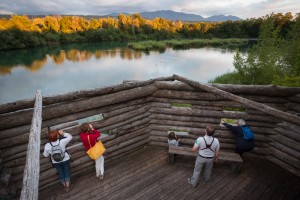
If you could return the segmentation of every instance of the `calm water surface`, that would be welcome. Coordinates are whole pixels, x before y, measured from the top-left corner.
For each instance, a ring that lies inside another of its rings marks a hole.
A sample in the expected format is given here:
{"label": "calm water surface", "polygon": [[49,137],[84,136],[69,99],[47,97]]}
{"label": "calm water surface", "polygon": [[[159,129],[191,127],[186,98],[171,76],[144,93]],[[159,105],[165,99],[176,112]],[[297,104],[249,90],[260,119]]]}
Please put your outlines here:
{"label": "calm water surface", "polygon": [[0,51],[0,104],[23,99],[33,98],[37,89],[41,90],[43,96],[47,96],[79,90],[102,87],[121,83],[125,80],[146,80],[154,78],[171,76],[175,74],[204,83],[230,70],[233,70],[233,62],[235,51],[217,48],[208,47],[195,49],[181,50],[168,49],[163,52],[154,51],[146,52],[135,51],[127,48],[124,44],[90,44],[86,45],[80,45],[64,46],[53,48],[43,48],[8,51]]}

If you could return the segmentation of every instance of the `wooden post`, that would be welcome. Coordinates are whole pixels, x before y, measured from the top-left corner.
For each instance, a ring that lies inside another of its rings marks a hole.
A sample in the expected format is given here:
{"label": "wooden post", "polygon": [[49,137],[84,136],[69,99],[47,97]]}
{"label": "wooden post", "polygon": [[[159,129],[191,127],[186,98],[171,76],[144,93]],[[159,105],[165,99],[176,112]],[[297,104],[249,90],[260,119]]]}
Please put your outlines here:
{"label": "wooden post", "polygon": [[42,110],[42,99],[41,92],[39,89],[36,93],[35,103],[34,110],[29,137],[29,141],[27,150],[27,154],[25,167],[24,171],[22,188],[21,193],[20,200],[37,200],[38,198],[39,185],[40,163],[40,136],[41,132],[42,114],[41,116]]}

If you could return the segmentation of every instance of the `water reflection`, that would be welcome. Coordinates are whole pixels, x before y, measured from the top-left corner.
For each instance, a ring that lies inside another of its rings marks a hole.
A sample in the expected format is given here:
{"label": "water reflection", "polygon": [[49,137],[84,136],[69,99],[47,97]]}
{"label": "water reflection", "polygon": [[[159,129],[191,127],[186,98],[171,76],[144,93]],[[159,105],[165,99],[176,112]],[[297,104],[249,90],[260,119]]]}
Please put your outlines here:
{"label": "water reflection", "polygon": [[119,55],[121,59],[126,59],[130,60],[135,59],[141,59],[142,55],[142,52],[136,51],[129,49],[123,47],[122,48],[122,43],[118,43],[118,47],[112,50],[98,49],[90,48],[94,45],[89,44],[86,49],[80,49],[70,46],[64,46],[67,48],[65,50],[60,47],[59,50],[44,48],[33,49],[4,51],[0,51],[0,75],[11,74],[12,69],[15,67],[23,67],[28,70],[33,72],[39,70],[48,62],[52,62],[58,65],[62,64],[66,61],[78,62],[82,62],[90,60],[93,56],[97,59],[101,59],[106,57],[113,58]]}
{"label": "water reflection", "polygon": [[64,93],[84,89],[95,88],[122,83],[123,80],[145,80],[153,78],[170,76],[174,74],[178,74],[200,82],[206,82],[211,79],[228,71],[233,69],[233,59],[235,51],[231,49],[211,48],[207,47],[205,48],[182,50],[167,49],[162,52],[154,51],[146,52],[136,51],[126,48],[126,44],[120,43],[110,43],[108,44],[91,44],[69,45],[59,47],[45,48],[38,48],[9,51],[0,51],[0,103],[4,103],[27,98],[33,98],[36,90],[41,89],[44,96]]}

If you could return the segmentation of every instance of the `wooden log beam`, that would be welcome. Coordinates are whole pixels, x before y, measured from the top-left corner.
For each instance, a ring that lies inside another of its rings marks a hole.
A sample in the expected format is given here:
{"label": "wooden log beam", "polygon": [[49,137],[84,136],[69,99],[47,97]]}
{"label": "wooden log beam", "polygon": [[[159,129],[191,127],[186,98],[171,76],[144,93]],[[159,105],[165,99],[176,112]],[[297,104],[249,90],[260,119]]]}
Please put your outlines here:
{"label": "wooden log beam", "polygon": [[117,145],[112,146],[109,148],[108,148],[106,153],[109,155],[110,155],[110,153],[119,149],[121,149],[125,147],[133,144],[142,140],[146,140],[148,143],[148,138],[150,135],[151,134],[147,134],[145,135],[141,135],[131,139],[132,140],[129,140],[122,142]]}
{"label": "wooden log beam", "polygon": [[180,99],[176,99],[158,98],[157,97],[153,99],[154,102],[169,103],[178,103],[196,105],[205,106],[209,106],[226,107],[242,108],[246,108],[248,107],[244,105],[236,102],[227,100],[217,101],[208,101],[192,100]]}
{"label": "wooden log beam", "polygon": [[108,141],[118,137],[119,136],[141,129],[146,128],[148,128],[149,124],[148,125],[149,119],[145,118],[144,119],[136,121],[134,121],[134,122],[121,127],[121,128],[112,129],[108,132],[110,132],[110,135],[103,139],[108,139],[104,141]]}
{"label": "wooden log beam", "polygon": [[156,81],[155,84],[155,86],[161,90],[168,90],[185,91],[196,91],[198,90],[188,84],[187,83],[179,82],[174,82],[160,81]]}
{"label": "wooden log beam", "polygon": [[296,103],[300,103],[300,94],[299,93],[294,96],[289,98],[289,100]]}
{"label": "wooden log beam", "polygon": [[293,96],[300,93],[300,87],[294,88],[296,87],[289,87],[270,85],[244,85],[226,84],[207,84],[213,87],[215,87],[221,90],[227,91],[227,92],[235,94],[249,94],[267,96],[284,97],[289,96]]}
{"label": "wooden log beam", "polygon": [[[112,111],[123,108],[127,106],[137,105],[146,103],[152,100],[152,98],[146,97],[147,98],[142,98],[131,100],[129,101],[98,108],[68,115],[66,115],[62,117],[55,118],[48,120],[43,120],[42,127],[46,127],[55,126],[55,125],[76,120],[82,118],[90,116],[101,113],[107,113],[110,111]],[[0,130],[0,139],[7,138],[9,135],[9,137],[13,137],[24,133],[29,133],[30,127],[30,125],[22,125],[24,126],[20,126],[2,130]]]}
{"label": "wooden log beam", "polygon": [[268,143],[271,144],[269,145],[281,151],[282,152],[283,152],[290,155],[291,156],[295,157],[296,159],[300,160],[300,156],[299,152],[287,146],[282,144],[275,141],[273,142]]}
{"label": "wooden log beam", "polygon": [[300,138],[299,129],[298,132],[295,132],[291,130],[279,127],[278,127],[274,129],[276,130],[274,131],[276,131],[281,135],[288,138],[292,139],[300,143]]}
{"label": "wooden log beam", "polygon": [[159,90],[152,96],[159,98],[179,99],[194,100],[211,101],[215,101],[224,100],[225,98],[211,93],[205,92],[192,92],[184,91],[166,90]]}
{"label": "wooden log beam", "polygon": [[[2,156],[5,160],[10,159],[15,159],[18,154],[24,152],[24,150],[26,150],[28,143],[29,135],[31,134],[23,134],[27,136],[27,138],[22,135],[20,136],[22,137],[16,137],[15,141],[13,138],[3,140],[3,141],[7,142],[5,143],[0,140],[1,146],[2,144],[4,148],[5,146],[5,151],[4,151]],[[42,139],[41,142],[42,145],[46,143],[49,140],[47,139]]]}
{"label": "wooden log beam", "polygon": [[155,113],[150,116],[151,119],[162,120],[178,121],[182,121],[182,122],[186,121],[191,122],[196,122],[212,124],[216,124],[220,123],[220,121],[219,119],[204,117],[185,116],[171,115],[163,114],[159,114]]}
{"label": "wooden log beam", "polygon": [[283,112],[273,108],[257,102],[246,99],[230,93],[224,91],[208,85],[202,84],[198,82],[194,81],[181,77],[177,75],[173,75],[174,79],[187,83],[193,86],[214,94],[222,96],[223,98],[230,99],[230,100],[238,102],[251,107],[258,110],[270,115],[275,116],[286,121],[290,122],[294,124],[300,125],[300,117],[298,116]]}
{"label": "wooden log beam", "polygon": [[189,116],[200,117],[207,117],[219,119],[223,118],[240,119],[240,118],[251,121],[266,122],[271,122],[275,123],[280,121],[279,119],[272,116],[267,116],[269,117],[258,115],[250,115],[246,113],[240,112],[219,111],[203,110],[190,109],[176,108],[164,108],[152,107],[149,111],[152,113],[164,114],[173,115]]}
{"label": "wooden log beam", "polygon": [[296,141],[287,137],[277,134],[278,135],[270,136],[274,141],[275,141],[286,146],[287,146],[292,149],[298,152],[300,152],[300,149],[299,142]]}
{"label": "wooden log beam", "polygon": [[257,102],[267,104],[265,103],[280,104],[284,104],[290,102],[287,98],[281,97],[275,97],[261,96],[249,95],[245,94],[243,95],[237,95],[242,98],[243,98]]}
{"label": "wooden log beam", "polygon": [[[106,106],[131,100],[133,99],[151,96],[153,94],[158,90],[153,84],[148,86],[140,87],[101,96],[78,100],[66,103],[56,104],[47,106],[43,108],[43,119],[46,120],[54,118],[57,118],[74,113],[92,109]],[[2,114],[0,117],[0,129],[6,129],[11,127],[24,125],[30,123],[29,120],[33,114],[27,111],[23,111],[17,114]]]}
{"label": "wooden log beam", "polygon": [[292,102],[288,103],[284,104],[284,105],[286,108],[286,109],[300,113],[300,103],[295,103]]}
{"label": "wooden log beam", "polygon": [[113,116],[113,117],[100,121],[99,121],[92,123],[96,127],[102,127],[118,123],[123,122],[129,119],[129,120],[135,117],[143,114],[147,112],[150,108],[150,107],[151,106],[148,105],[137,108],[121,114]]}
{"label": "wooden log beam", "polygon": [[[131,150],[132,149],[146,145],[149,141],[147,138],[138,138],[135,142],[130,144],[131,145],[125,144],[123,144],[125,145],[119,148],[115,148],[114,151],[108,153],[110,154],[107,155],[109,158],[114,157],[118,155],[123,154]],[[139,139],[141,140],[138,140]]]}
{"label": "wooden log beam", "polygon": [[128,141],[133,139],[139,136],[143,135],[147,135],[150,131],[149,129],[145,128],[139,130],[129,133],[128,133],[124,135],[120,136],[117,138],[113,140],[109,141],[105,143],[105,147],[109,148],[110,147],[114,146],[114,145],[118,146],[120,143]]}
{"label": "wooden log beam", "polygon": [[[189,108],[193,109],[210,110],[214,110],[221,111],[223,110],[223,106],[217,106],[201,105],[193,105],[192,106],[191,102],[184,102],[187,104],[191,104],[191,106]],[[152,102],[151,105],[153,107],[162,107],[166,108],[177,107],[181,107],[179,106],[172,106],[172,103],[179,103],[177,102],[173,102],[169,101],[165,103],[159,102]]]}
{"label": "wooden log beam", "polygon": [[34,110],[32,121],[31,129],[29,137],[29,141],[28,145],[26,161],[24,172],[23,181],[20,199],[23,200],[34,200],[38,199],[39,178],[40,168],[40,159],[35,158],[39,158],[40,150],[40,136],[41,132],[42,114],[42,97],[41,92],[39,89],[36,94]]}
{"label": "wooden log beam", "polygon": [[[139,87],[141,87],[153,84],[156,81],[174,81],[173,77],[160,77],[162,78],[150,79],[151,80],[132,82],[128,83],[109,86],[93,89],[84,90],[66,93],[66,94],[50,96],[45,96],[43,99],[43,104],[44,106],[58,103],[67,102],[79,99],[95,97],[95,96],[99,96],[131,89]],[[27,100],[22,100],[8,103],[0,105],[0,114],[12,112],[19,110],[31,108],[33,108],[34,104],[34,99],[25,99]]]}
{"label": "wooden log beam", "polygon": [[297,176],[298,177],[300,177],[300,170],[293,167],[288,164],[287,164],[283,162],[277,158],[273,156],[266,156],[266,159],[270,160],[272,162],[285,170]]}
{"label": "wooden log beam", "polygon": [[277,124],[277,127],[290,130],[291,131],[297,134],[300,134],[300,126],[286,122],[282,122],[282,123]]}
{"label": "wooden log beam", "polygon": [[147,144],[150,146],[167,147],[166,148],[167,150],[168,144],[165,142],[151,141]]}
{"label": "wooden log beam", "polygon": [[[114,123],[110,123],[96,124],[95,128],[97,126],[99,130],[104,131],[109,131],[109,134],[113,134],[115,133],[119,134],[119,132],[126,131],[128,130],[129,127],[132,127],[131,123],[134,124],[143,123],[147,123],[150,119],[146,118],[152,113],[146,112],[139,115],[129,118],[127,118],[127,120],[124,119],[120,121]],[[128,128],[125,128],[125,126],[128,127]],[[138,122],[139,121],[141,122]]]}
{"label": "wooden log beam", "polygon": [[[300,87],[297,88],[293,87],[286,87],[270,85],[246,85],[226,84],[207,84],[209,85],[228,92],[230,93],[237,94],[248,94],[257,95],[268,96],[283,97],[292,96],[296,95],[300,93]],[[160,89],[164,89],[182,91],[195,91],[195,88],[186,83],[182,82],[172,82],[160,81],[156,81],[155,85]]]}

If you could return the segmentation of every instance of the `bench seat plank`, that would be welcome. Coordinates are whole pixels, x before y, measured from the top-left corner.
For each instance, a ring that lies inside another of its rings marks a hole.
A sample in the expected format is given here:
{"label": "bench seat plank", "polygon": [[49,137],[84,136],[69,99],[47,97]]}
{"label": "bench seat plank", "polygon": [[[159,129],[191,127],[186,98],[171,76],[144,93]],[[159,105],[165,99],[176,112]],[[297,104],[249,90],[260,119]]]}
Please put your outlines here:
{"label": "bench seat plank", "polygon": [[[169,153],[174,154],[184,155],[193,156],[197,156],[198,154],[198,152],[194,152],[191,147],[185,147],[177,146],[179,147],[173,146],[169,146]],[[239,154],[232,152],[220,151],[219,160],[229,161],[238,162],[243,162],[243,161]]]}
{"label": "bench seat plank", "polygon": [[[228,161],[230,162],[232,171],[239,171],[241,167],[241,165],[243,161],[241,157],[238,153],[222,151],[220,151],[219,160],[224,161]],[[195,156],[195,158],[198,154],[198,152],[192,151],[192,149],[191,147],[187,147],[177,146],[179,147],[173,146],[169,146],[169,151],[170,157],[169,155],[170,163],[174,163],[174,154],[191,156]]]}

